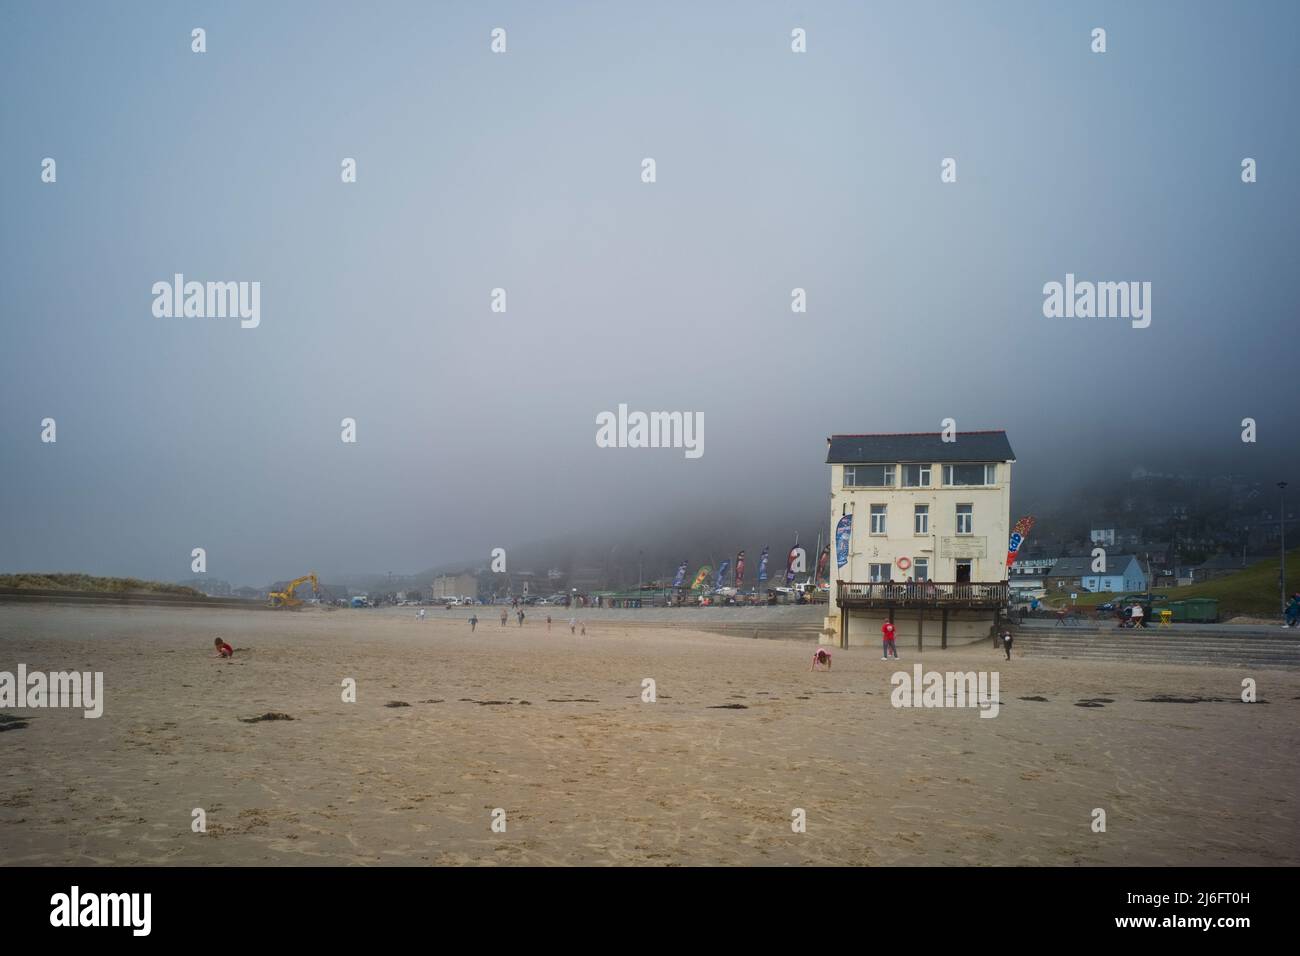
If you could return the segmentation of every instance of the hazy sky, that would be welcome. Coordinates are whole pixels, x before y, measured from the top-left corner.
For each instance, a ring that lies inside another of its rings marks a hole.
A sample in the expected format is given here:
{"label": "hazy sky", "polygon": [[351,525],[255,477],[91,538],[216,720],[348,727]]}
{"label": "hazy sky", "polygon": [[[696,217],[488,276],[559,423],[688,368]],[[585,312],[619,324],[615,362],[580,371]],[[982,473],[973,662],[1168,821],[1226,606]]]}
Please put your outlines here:
{"label": "hazy sky", "polygon": [[[191,548],[206,547],[211,576],[254,584],[307,571],[410,570],[580,529],[608,535],[704,511],[737,516],[737,548],[785,514],[822,516],[829,484],[824,437],[834,432],[935,430],[948,415],[963,429],[1006,427],[1019,458],[1017,494],[1052,492],[1102,459],[1138,463],[1188,452],[1220,468],[1297,479],[1297,182],[1300,7],[1293,3],[221,3],[5,3],[0,8],[0,570],[68,570],[188,578]],[[179,272],[194,280],[261,282],[261,326],[242,330],[237,319],[155,318],[151,286]],[[1042,286],[1069,273],[1094,281],[1150,281],[1153,321],[1044,318]],[[634,410],[703,412],[705,451],[597,448],[595,416],[624,402]],[[1259,444],[1239,441],[1244,416],[1258,419]],[[508,53],[489,51],[492,28],[507,30]],[[207,29],[207,53],[191,53],[191,28]],[[792,288],[807,289],[808,313],[791,313]],[[339,181],[343,158],[357,159],[358,183]],[[1258,183],[1241,183],[1242,158],[1258,161]],[[792,28],[807,30],[807,54],[790,52]],[[943,158],[957,159],[957,183],[939,182]],[[57,420],[57,444],[40,442],[42,418]],[[357,444],[340,441],[342,418],[357,419]],[[1092,28],[1107,29],[1107,53],[1090,52]],[[507,289],[507,313],[489,310],[494,287]],[[657,183],[641,182],[642,158],[656,159]],[[43,158],[57,160],[57,183],[41,182]]]}

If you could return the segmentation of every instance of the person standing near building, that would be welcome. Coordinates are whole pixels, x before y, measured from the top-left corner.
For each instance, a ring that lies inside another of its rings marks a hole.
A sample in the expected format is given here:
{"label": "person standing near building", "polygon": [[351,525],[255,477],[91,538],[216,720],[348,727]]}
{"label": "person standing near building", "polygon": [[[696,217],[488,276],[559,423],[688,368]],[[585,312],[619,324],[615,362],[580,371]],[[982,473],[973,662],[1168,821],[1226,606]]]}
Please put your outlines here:
{"label": "person standing near building", "polygon": [[893,659],[898,659],[898,654],[896,649],[895,638],[896,629],[892,621],[886,620],[882,626],[882,633],[883,653],[882,660],[889,660],[892,652]]}
{"label": "person standing near building", "polygon": [[1011,652],[1013,641],[1013,636],[1008,627],[1003,627],[1000,637],[1002,646],[1005,652],[1007,661],[1011,661]]}

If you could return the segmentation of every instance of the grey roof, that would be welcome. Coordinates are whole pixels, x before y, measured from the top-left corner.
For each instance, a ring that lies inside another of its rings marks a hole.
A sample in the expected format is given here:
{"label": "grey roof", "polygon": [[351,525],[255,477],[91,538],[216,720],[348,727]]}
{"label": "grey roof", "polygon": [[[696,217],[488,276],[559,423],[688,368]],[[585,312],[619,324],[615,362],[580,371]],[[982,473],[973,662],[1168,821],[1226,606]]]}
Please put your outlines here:
{"label": "grey roof", "polygon": [[[1098,572],[1092,571],[1092,555],[1061,556],[1048,573],[1047,577],[1087,577],[1098,576]],[[1106,555],[1106,571],[1099,574],[1106,576],[1121,574],[1127,570],[1135,556],[1130,554]],[[1139,561],[1139,571],[1141,566]]]}
{"label": "grey roof", "polygon": [[833,435],[828,440],[827,464],[995,462],[1016,460],[1004,430],[957,432],[954,441],[943,442],[941,433],[913,433],[857,435]]}

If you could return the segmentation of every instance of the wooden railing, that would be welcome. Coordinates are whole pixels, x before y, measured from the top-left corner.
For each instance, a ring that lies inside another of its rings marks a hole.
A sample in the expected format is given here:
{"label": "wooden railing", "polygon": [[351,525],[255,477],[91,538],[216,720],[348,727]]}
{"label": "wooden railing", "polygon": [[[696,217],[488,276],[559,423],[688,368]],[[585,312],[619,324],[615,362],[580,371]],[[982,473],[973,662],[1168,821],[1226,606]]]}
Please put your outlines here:
{"label": "wooden railing", "polygon": [[908,607],[923,608],[962,607],[995,608],[1007,606],[1009,596],[1008,582],[855,582],[837,581],[838,600],[841,605],[853,607]]}

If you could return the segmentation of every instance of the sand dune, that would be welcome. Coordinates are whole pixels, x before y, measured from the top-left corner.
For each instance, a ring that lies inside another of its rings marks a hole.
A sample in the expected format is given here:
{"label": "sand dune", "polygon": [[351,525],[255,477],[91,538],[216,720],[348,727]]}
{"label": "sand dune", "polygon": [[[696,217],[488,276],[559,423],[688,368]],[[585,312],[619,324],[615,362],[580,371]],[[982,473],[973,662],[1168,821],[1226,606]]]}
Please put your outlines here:
{"label": "sand dune", "polygon": [[[416,622],[413,615],[364,611],[257,612],[0,606],[0,669],[103,670],[106,708],[98,721],[68,710],[8,710],[28,725],[0,733],[0,857],[7,864],[1120,864],[1270,865],[1300,863],[1296,754],[1300,738],[1300,675],[1290,672],[1012,659],[984,646],[909,655],[895,666],[866,649],[836,651],[834,671],[809,673],[810,644],[598,623],[577,637],[558,621],[549,635],[538,619],[504,629],[487,613],[474,636],[458,612]],[[891,707],[889,675],[918,661],[933,670],[997,670],[1001,710],[992,720],[971,709],[906,709]],[[232,663],[210,658],[214,635],[242,648]],[[1255,678],[1263,703],[1240,704],[1241,679]],[[1226,699],[1192,703],[1143,702],[1159,694]],[[191,832],[192,809],[206,810],[207,833]],[[657,682],[657,702],[641,702],[642,678]],[[1094,807],[1108,814],[1105,834],[1090,829]],[[343,679],[357,681],[357,703],[341,700]],[[791,832],[793,809],[806,810],[806,833]],[[506,810],[506,833],[490,830],[495,808]],[[272,711],[294,719],[243,722]]]}

